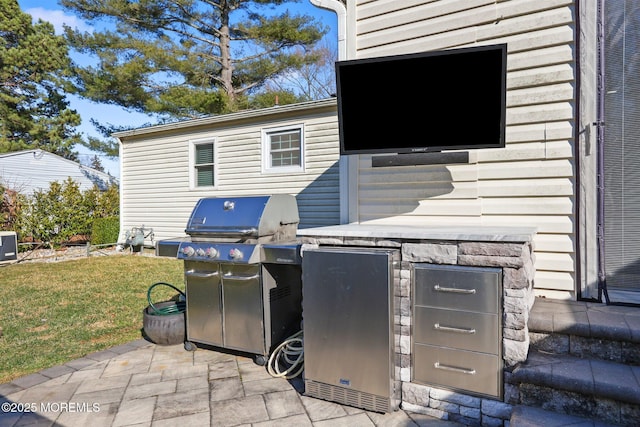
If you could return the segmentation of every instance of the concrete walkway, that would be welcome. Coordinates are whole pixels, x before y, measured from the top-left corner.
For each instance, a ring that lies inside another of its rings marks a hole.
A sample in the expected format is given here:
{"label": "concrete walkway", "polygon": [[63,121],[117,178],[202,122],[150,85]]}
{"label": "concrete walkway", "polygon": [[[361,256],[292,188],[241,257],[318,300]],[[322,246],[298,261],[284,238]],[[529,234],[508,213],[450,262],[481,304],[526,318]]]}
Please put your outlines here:
{"label": "concrete walkway", "polygon": [[271,377],[264,367],[254,364],[251,358],[199,348],[193,352],[185,352],[182,345],[170,346],[157,346],[142,339],[104,351],[0,385],[0,427],[32,426],[137,426],[170,427],[215,426],[316,426],[320,427],[345,426],[457,427],[461,424],[401,410],[390,414],[378,414],[305,396],[301,391],[303,384],[299,378],[291,381]]}

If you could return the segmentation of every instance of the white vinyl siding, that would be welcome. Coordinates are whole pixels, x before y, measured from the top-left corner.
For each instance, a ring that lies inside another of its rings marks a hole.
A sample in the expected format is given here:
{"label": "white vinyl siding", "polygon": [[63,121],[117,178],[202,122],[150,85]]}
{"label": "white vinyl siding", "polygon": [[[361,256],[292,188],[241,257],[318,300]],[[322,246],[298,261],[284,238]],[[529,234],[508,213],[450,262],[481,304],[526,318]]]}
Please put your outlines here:
{"label": "white vinyl siding", "polygon": [[[336,100],[315,101],[288,113],[286,106],[279,107],[276,113],[271,109],[250,116],[246,113],[217,117],[209,122],[200,120],[160,126],[141,132],[132,131],[118,136],[121,141],[121,233],[143,225],[154,230],[155,240],[184,236],[184,229],[194,205],[201,197],[216,197],[273,194],[283,193],[296,195],[301,219],[300,228],[339,224],[339,149]],[[262,129],[297,126],[304,122],[306,170],[302,174],[262,174]],[[216,187],[192,188],[190,184],[190,141],[215,141]]]}
{"label": "white vinyl siding", "polygon": [[[496,2],[492,0],[408,0],[400,2],[395,0],[356,0],[354,27],[349,33],[356,37],[353,59],[502,43],[508,45],[507,78],[506,147],[502,149],[471,150],[469,165],[427,165],[392,167],[371,167],[371,155],[361,155],[355,172],[357,193],[351,199],[352,221],[398,224],[460,224],[534,226],[539,230],[535,238],[536,268],[535,286],[537,294],[565,298],[575,298],[575,245],[574,241],[575,185],[574,139],[575,93],[575,2],[567,0],[524,0]],[[405,90],[410,90],[412,82],[404,82]],[[429,122],[424,122],[415,125],[422,128]]]}

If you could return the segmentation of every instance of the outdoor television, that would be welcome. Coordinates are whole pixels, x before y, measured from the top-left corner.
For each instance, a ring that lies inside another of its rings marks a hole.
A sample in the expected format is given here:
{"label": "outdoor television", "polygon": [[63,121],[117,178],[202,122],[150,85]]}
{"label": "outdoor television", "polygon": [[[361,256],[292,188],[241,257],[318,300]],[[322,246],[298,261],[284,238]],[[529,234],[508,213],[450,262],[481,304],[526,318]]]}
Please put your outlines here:
{"label": "outdoor television", "polygon": [[505,146],[506,58],[506,44],[494,45],[402,55],[342,61],[336,62],[336,75],[340,144],[340,154],[389,153],[419,153],[482,148],[496,148]]}

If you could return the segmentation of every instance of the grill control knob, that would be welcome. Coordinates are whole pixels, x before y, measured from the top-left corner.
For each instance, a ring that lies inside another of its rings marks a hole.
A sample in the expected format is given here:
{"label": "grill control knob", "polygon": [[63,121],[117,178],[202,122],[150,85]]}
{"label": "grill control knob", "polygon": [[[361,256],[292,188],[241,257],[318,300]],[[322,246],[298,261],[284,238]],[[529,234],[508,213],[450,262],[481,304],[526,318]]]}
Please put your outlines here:
{"label": "grill control knob", "polygon": [[204,256],[205,256],[205,250],[201,248],[199,248],[196,250],[196,254],[201,257]]}
{"label": "grill control knob", "polygon": [[205,254],[207,257],[212,258],[217,258],[219,254],[218,250],[213,247],[210,247],[206,249]]}
{"label": "grill control knob", "polygon": [[239,250],[240,249],[234,248],[230,250],[229,255],[231,258],[232,259],[239,259],[243,258],[243,253]]}
{"label": "grill control knob", "polygon": [[182,253],[186,256],[192,256],[195,254],[195,250],[193,247],[189,246],[186,246],[181,249]]}

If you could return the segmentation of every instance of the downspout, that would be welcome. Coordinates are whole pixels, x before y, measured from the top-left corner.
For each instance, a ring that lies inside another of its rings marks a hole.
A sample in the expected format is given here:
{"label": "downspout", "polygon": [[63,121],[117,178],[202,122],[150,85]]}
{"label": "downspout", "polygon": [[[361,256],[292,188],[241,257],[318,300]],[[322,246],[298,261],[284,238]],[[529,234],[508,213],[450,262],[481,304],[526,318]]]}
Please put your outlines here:
{"label": "downspout", "polygon": [[[351,194],[356,194],[352,189],[353,175],[352,171],[357,171],[357,156],[340,156],[339,163],[339,187],[340,209],[340,224],[352,222],[358,215],[351,212],[350,204]],[[347,12],[345,3],[339,0],[308,0],[312,5],[324,9],[335,12],[337,16],[338,44],[338,61],[348,59],[347,33]]]}
{"label": "downspout", "polygon": [[311,4],[317,7],[335,12],[337,16],[338,44],[338,60],[345,60],[347,57],[346,34],[346,8],[345,4],[338,0],[309,0]]}

